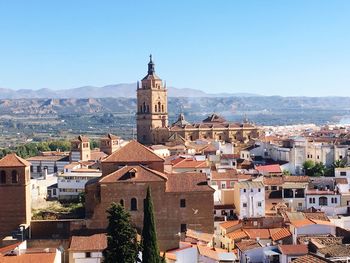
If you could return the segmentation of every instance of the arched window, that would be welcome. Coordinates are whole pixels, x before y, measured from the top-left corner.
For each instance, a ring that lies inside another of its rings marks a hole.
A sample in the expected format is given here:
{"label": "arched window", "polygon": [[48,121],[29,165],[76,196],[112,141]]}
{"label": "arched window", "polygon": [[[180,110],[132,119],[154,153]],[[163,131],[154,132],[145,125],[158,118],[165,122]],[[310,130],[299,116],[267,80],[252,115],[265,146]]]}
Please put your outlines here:
{"label": "arched window", "polygon": [[158,110],[160,113],[161,109],[161,104],[162,103],[158,102]]}
{"label": "arched window", "polygon": [[124,200],[122,198],[120,201],[120,204],[123,208],[124,206]]}
{"label": "arched window", "polygon": [[157,112],[157,105],[155,105],[155,109],[154,107],[155,112]]}
{"label": "arched window", "polygon": [[147,113],[149,113],[149,105],[145,106],[147,107]]}
{"label": "arched window", "polygon": [[136,198],[132,198],[131,201],[131,211],[137,211],[137,199]]}
{"label": "arched window", "polygon": [[12,170],[12,183],[18,183],[18,174],[16,170]]}
{"label": "arched window", "polygon": [[164,105],[162,105],[161,108],[162,108],[162,112],[164,112]]}
{"label": "arched window", "polygon": [[6,173],[3,169],[1,172],[0,170],[0,183],[2,184],[6,184]]}
{"label": "arched window", "polygon": [[140,107],[140,111],[142,114],[142,104]]}

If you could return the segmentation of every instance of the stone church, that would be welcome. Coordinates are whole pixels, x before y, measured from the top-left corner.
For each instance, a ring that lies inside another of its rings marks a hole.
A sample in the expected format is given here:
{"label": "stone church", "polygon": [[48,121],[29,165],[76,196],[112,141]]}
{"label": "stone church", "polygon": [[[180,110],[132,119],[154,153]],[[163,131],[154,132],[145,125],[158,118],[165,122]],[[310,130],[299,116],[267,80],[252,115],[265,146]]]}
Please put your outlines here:
{"label": "stone church", "polygon": [[148,64],[148,74],[137,85],[137,140],[141,143],[146,145],[155,144],[164,144],[176,136],[180,136],[186,140],[193,141],[199,139],[211,139],[235,143],[236,144],[248,144],[254,139],[259,137],[261,130],[254,125],[246,121],[243,123],[232,123],[228,122],[223,118],[215,114],[213,114],[199,123],[190,123],[186,121],[182,113],[176,122],[169,126],[168,121],[167,89],[165,83],[155,74],[155,65],[150,55],[150,60]]}

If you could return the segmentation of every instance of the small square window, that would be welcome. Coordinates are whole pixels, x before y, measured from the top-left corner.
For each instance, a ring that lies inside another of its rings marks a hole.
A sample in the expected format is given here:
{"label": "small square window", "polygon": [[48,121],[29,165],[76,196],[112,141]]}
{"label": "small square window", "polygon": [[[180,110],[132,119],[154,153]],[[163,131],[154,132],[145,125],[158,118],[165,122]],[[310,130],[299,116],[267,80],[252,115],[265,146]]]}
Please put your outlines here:
{"label": "small square window", "polygon": [[86,252],[85,255],[86,258],[91,258],[91,252]]}
{"label": "small square window", "polygon": [[243,203],[243,207],[247,207],[247,203]]}
{"label": "small square window", "polygon": [[243,192],[246,192],[246,189],[243,189]]}
{"label": "small square window", "polygon": [[260,202],[257,203],[259,208],[260,207],[262,206],[262,203]]}
{"label": "small square window", "polygon": [[258,188],[258,192],[261,192],[261,188]]}

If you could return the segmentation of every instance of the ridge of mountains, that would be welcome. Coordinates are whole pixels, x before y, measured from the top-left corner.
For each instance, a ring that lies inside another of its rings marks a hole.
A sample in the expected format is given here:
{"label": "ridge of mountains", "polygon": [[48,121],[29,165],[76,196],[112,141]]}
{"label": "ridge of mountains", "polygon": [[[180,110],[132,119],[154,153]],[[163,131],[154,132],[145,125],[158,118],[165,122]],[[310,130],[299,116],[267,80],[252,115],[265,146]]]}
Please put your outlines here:
{"label": "ridge of mountains", "polygon": [[[123,83],[121,84],[109,85],[101,87],[89,86],[85,86],[77,88],[57,90],[47,89],[48,88],[35,90],[29,89],[11,90],[13,89],[0,88],[0,99],[23,99],[27,98],[31,99],[36,98],[50,98],[54,99],[73,98],[79,99],[84,98],[118,98],[122,97],[127,98],[136,98],[136,93],[137,83],[131,83],[127,84]],[[238,96],[242,97],[253,96],[260,96],[256,94],[244,93],[224,93],[210,94],[200,90],[187,88],[182,88],[168,87],[168,97],[192,97],[196,98],[201,97],[215,97]]]}

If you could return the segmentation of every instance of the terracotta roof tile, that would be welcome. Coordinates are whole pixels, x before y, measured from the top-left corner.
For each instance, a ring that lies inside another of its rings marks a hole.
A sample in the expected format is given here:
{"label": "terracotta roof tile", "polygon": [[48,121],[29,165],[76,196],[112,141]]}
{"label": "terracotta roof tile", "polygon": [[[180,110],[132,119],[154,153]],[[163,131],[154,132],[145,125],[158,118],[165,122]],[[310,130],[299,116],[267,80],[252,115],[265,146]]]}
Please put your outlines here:
{"label": "terracotta roof tile", "polygon": [[239,229],[239,230],[234,231],[230,233],[226,234],[226,238],[227,237],[233,240],[240,240],[248,237],[247,233]]}
{"label": "terracotta roof tile", "polygon": [[160,157],[156,154],[150,149],[134,140],[128,143],[123,147],[119,149],[110,155],[101,162],[115,162],[130,163],[135,162],[133,163],[140,162],[164,162],[164,159]]}
{"label": "terracotta roof tile", "polygon": [[168,174],[166,175],[168,179],[166,186],[166,191],[169,192],[200,192],[205,191],[214,192],[215,190],[207,184],[207,178],[205,174],[201,173],[176,173],[174,174]]}
{"label": "terracotta roof tile", "polygon": [[31,163],[21,158],[14,153],[10,153],[12,154],[8,154],[0,160],[0,167],[27,167],[31,165]]}
{"label": "terracotta roof tile", "polygon": [[299,244],[295,245],[279,245],[278,247],[280,251],[282,254],[291,256],[304,255],[308,253],[308,249],[307,245]]}
{"label": "terracotta roof tile", "polygon": [[209,167],[209,166],[206,161],[199,161],[192,159],[184,158],[186,159],[184,159],[180,161],[175,162],[175,164],[173,164],[173,168],[205,168]]}
{"label": "terracotta roof tile", "polygon": [[275,176],[277,177],[264,177],[263,180],[264,185],[271,185],[275,186],[282,185],[283,183],[283,177]]}
{"label": "terracotta roof tile", "polygon": [[241,251],[243,252],[248,250],[261,247],[261,245],[255,240],[243,240],[240,242],[236,243],[237,248]]}
{"label": "terracotta roof tile", "polygon": [[248,236],[250,239],[254,239],[258,238],[263,239],[270,239],[270,233],[268,229],[244,229],[244,231]]}
{"label": "terracotta roof tile", "polygon": [[87,236],[72,236],[70,244],[69,250],[74,251],[100,251],[104,250],[107,246],[107,238],[106,234],[93,234],[95,235]]}
{"label": "terracotta roof tile", "polygon": [[309,182],[309,177],[307,176],[284,176],[283,179],[284,177],[284,182]]}
{"label": "terracotta roof tile", "polygon": [[0,254],[0,263],[54,263],[55,261],[56,253],[46,253],[42,252],[44,253],[23,254],[18,256],[1,256]]}
{"label": "terracotta roof tile", "polygon": [[288,237],[292,235],[290,231],[286,228],[277,228],[275,229],[270,229],[271,238],[273,241],[277,241]]}
{"label": "terracotta roof tile", "polygon": [[222,180],[226,179],[233,180],[237,180],[238,182],[238,175],[236,170],[227,170],[226,172],[222,172],[212,171],[211,176],[212,176],[212,180]]}
{"label": "terracotta roof tile", "polygon": [[331,261],[316,255],[312,254],[307,254],[307,255],[296,258],[298,259],[293,260],[293,263],[324,263],[322,262],[328,263],[333,261]]}
{"label": "terracotta roof tile", "polygon": [[314,224],[315,223],[308,219],[302,219],[300,220],[291,220],[291,224],[295,226],[296,227],[301,227]]}
{"label": "terracotta roof tile", "polygon": [[114,172],[103,177],[99,180],[102,183],[129,182],[139,182],[162,181],[166,181],[167,177],[162,173],[148,168],[141,165],[136,165],[134,166],[125,166]]}
{"label": "terracotta roof tile", "polygon": [[276,164],[272,164],[270,165],[265,165],[257,166],[256,169],[260,173],[282,173],[282,171],[280,165]]}
{"label": "terracotta roof tile", "polygon": [[233,221],[227,221],[220,223],[220,227],[221,227],[225,229],[230,228],[239,224],[240,224],[240,221],[239,220],[235,220]]}
{"label": "terracotta roof tile", "polygon": [[201,245],[197,245],[199,253],[199,254],[212,259],[216,260],[220,260],[218,253],[222,253],[223,252],[227,253],[227,251],[223,249],[219,248],[214,248]]}

